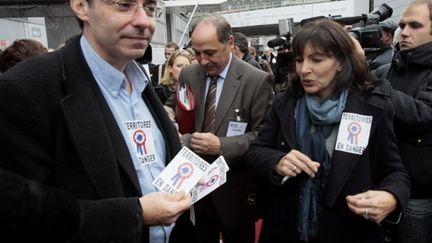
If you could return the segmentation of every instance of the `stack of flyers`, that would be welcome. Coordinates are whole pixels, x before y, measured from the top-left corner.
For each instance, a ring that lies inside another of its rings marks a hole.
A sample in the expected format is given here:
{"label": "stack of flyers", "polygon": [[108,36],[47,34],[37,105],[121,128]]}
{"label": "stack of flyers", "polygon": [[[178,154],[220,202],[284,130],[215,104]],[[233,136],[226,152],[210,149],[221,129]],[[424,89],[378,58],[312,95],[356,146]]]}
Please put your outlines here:
{"label": "stack of flyers", "polygon": [[192,203],[194,203],[201,199],[222,185],[226,182],[226,174],[229,168],[223,156],[220,156],[210,165],[206,174],[198,183],[192,190],[191,195],[192,193]]}
{"label": "stack of flyers", "polygon": [[183,147],[179,152],[168,165],[159,175],[153,182],[153,185],[162,191],[170,193],[174,193],[182,191],[189,192],[196,184],[206,173],[210,165],[208,163],[186,147]]}
{"label": "stack of flyers", "polygon": [[208,163],[186,147],[183,147],[168,165],[153,182],[153,185],[162,191],[169,193],[174,193],[182,191],[191,192],[192,196],[192,203],[196,202],[226,182],[226,174],[229,168],[223,156],[219,156],[212,164]]}

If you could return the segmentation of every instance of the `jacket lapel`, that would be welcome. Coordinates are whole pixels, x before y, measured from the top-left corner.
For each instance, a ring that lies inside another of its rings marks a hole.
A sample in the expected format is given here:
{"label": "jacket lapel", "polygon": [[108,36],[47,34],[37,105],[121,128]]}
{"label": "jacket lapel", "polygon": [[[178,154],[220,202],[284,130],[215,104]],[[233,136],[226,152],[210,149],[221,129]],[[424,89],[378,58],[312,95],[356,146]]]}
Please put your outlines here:
{"label": "jacket lapel", "polygon": [[242,70],[237,65],[241,60],[237,59],[233,54],[232,57],[231,64],[228,70],[226,79],[225,79],[222,91],[219,100],[216,111],[215,120],[215,127],[216,135],[223,121],[227,114],[233,113],[229,110],[235,98],[241,83],[240,79],[242,74]]}
{"label": "jacket lapel", "polygon": [[[202,131],[203,124],[204,118],[205,105],[206,93],[205,95],[206,89],[206,75],[203,69],[202,68],[198,68],[196,75],[196,76],[191,79],[191,84],[196,100],[195,122],[195,131]],[[198,65],[200,64],[195,64]]]}
{"label": "jacket lapel", "polygon": [[[276,110],[279,114],[279,117],[281,117],[281,121],[292,121],[291,123],[287,124],[281,124],[281,129],[282,135],[288,147],[293,149],[297,149],[296,137],[295,124],[295,109],[296,101],[297,99],[290,98],[287,103],[285,102],[280,102],[276,108]],[[288,94],[285,94],[284,98],[288,98]]]}
{"label": "jacket lapel", "polygon": [[[62,101],[62,105],[68,127],[75,147],[90,178],[93,182],[97,190],[102,197],[113,197],[122,195],[121,184],[114,152],[110,139],[107,128],[99,107],[93,92],[89,85],[82,85],[71,93]],[[95,127],[96,123],[100,126]]]}
{"label": "jacket lapel", "polygon": [[181,146],[177,131],[173,124],[169,118],[158,97],[150,83],[145,89],[143,93],[142,97],[149,109],[152,114],[154,119],[163,135],[166,149],[166,160],[167,158],[166,164],[168,164],[172,158],[176,155],[181,148]]}
{"label": "jacket lapel", "polygon": [[[354,154],[342,151],[334,150],[332,161],[332,168],[331,173],[329,176],[324,198],[324,203],[330,206],[333,205],[346,183],[349,179],[357,163],[365,163],[368,161],[364,158],[368,148],[366,148],[362,155]],[[369,140],[373,138],[374,131],[379,123],[382,116],[383,107],[380,107],[371,103],[362,96],[355,92],[350,92],[347,100],[347,104],[344,112],[348,112],[362,115],[371,116],[373,117]]]}
{"label": "jacket lapel", "polygon": [[[83,56],[79,43],[79,37],[72,44],[64,48],[61,52],[61,59],[63,70],[63,75],[65,87],[68,94],[61,102],[65,117],[66,123],[70,131],[71,137],[74,145],[90,178],[93,182],[98,193],[104,198],[111,197],[117,197],[123,195],[122,184],[119,174],[119,170],[116,159],[116,152],[113,147],[112,140],[124,141],[117,138],[118,134],[114,134],[114,137],[110,137],[110,127],[114,126],[113,118],[106,120],[103,113],[103,109],[108,109],[106,102],[100,102],[97,97],[97,91],[101,95],[93,76]],[[125,170],[131,175],[131,167],[133,165],[129,158],[128,166]],[[128,160],[120,156],[122,161]],[[121,162],[122,166],[127,163]]]}
{"label": "jacket lapel", "polygon": [[102,94],[96,86],[95,91],[97,98],[99,102],[101,111],[105,120],[105,122],[113,148],[115,152],[114,156],[115,155],[120,166],[125,172],[132,182],[132,183],[137,194],[135,195],[142,195],[138,179],[129,150],[126,143],[124,142],[124,138],[112,113]]}

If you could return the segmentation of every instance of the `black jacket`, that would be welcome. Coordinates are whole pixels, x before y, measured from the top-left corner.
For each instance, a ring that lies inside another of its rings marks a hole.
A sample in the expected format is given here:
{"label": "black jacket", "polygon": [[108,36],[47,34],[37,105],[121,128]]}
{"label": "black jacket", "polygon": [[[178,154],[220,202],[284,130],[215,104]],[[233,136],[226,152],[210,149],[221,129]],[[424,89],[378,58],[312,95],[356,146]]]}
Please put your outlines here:
{"label": "black jacket", "polygon": [[[355,194],[369,190],[384,190],[392,193],[398,201],[398,209],[403,210],[409,197],[409,181],[407,173],[403,167],[397,150],[396,141],[392,125],[392,112],[388,98],[379,91],[372,95],[366,96],[352,90],[348,96],[344,112],[354,113],[373,117],[368,145],[361,155],[334,150],[332,158],[332,167],[325,190],[321,199],[322,213],[319,220],[320,224],[319,242],[345,243],[362,242],[383,242],[384,231],[382,227],[351,212],[348,208],[345,196]],[[298,149],[298,142],[296,136],[294,111],[297,100],[286,92],[277,95],[273,103],[272,109],[266,119],[264,126],[250,147],[247,153],[247,163],[263,180],[263,188],[263,227],[261,233],[260,242],[299,242],[297,228],[298,191],[300,175],[281,184],[282,177],[278,177],[274,172],[274,168],[277,162],[292,149]],[[398,213],[396,209],[387,219]]]}
{"label": "black jacket", "polygon": [[[111,241],[135,243],[148,241],[148,227],[143,226],[142,211],[137,199],[141,194],[139,183],[129,151],[118,126],[85,60],[77,38],[59,51],[25,60],[0,76],[0,153],[2,157],[0,167],[32,179],[68,192],[81,201],[91,201],[97,203],[85,204],[82,209],[84,216],[75,242],[107,242]],[[148,85],[141,96],[147,104],[165,138],[167,151],[167,161],[171,160],[180,149],[180,142],[175,128],[168,117],[151,85]],[[176,225],[171,236],[173,240],[179,232],[187,232],[180,227],[189,223],[186,213]],[[181,243],[190,240],[177,238]]]}
{"label": "black jacket", "polygon": [[383,66],[382,70],[378,69],[390,82],[387,86],[387,90],[390,94],[395,114],[395,130],[397,134],[399,147],[402,160],[410,175],[412,187],[412,198],[432,198],[432,94],[432,42],[420,46],[412,49],[401,51],[394,57],[391,65]]}
{"label": "black jacket", "polygon": [[66,192],[55,189],[34,181],[28,180],[17,175],[0,169],[0,232],[2,241],[9,242],[55,242],[59,243],[71,240],[79,229],[81,218],[81,207],[78,200]]}

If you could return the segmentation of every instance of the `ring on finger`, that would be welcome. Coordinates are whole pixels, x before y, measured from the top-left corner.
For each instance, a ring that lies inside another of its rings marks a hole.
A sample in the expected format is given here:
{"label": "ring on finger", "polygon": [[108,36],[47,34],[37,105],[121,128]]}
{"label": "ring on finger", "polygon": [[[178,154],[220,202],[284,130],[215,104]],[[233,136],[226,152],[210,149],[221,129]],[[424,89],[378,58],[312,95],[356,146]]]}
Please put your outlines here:
{"label": "ring on finger", "polygon": [[363,215],[365,219],[369,219],[369,213],[368,208],[365,208],[364,211]]}
{"label": "ring on finger", "polygon": [[294,166],[292,169],[293,172],[296,172],[297,166]]}

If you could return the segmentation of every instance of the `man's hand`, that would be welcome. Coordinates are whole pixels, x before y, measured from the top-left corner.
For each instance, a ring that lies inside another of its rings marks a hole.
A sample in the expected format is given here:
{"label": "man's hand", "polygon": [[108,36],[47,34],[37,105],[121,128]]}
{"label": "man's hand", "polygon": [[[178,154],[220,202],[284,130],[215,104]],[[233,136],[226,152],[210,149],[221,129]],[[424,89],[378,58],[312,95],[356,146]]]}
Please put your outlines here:
{"label": "man's hand", "polygon": [[196,132],[192,134],[190,142],[191,149],[195,152],[199,154],[212,155],[219,155],[221,152],[221,146],[220,141],[218,137],[211,133],[200,133]]}
{"label": "man's hand", "polygon": [[183,212],[191,207],[192,203],[192,199],[190,194],[183,192],[173,194],[169,194],[164,192],[152,192],[138,199],[143,210],[143,219],[144,225],[150,226],[155,225],[169,225],[175,222],[178,218]]}

